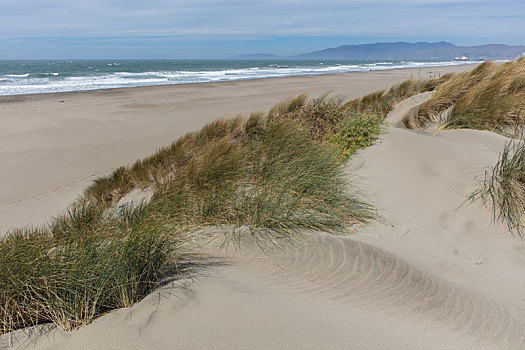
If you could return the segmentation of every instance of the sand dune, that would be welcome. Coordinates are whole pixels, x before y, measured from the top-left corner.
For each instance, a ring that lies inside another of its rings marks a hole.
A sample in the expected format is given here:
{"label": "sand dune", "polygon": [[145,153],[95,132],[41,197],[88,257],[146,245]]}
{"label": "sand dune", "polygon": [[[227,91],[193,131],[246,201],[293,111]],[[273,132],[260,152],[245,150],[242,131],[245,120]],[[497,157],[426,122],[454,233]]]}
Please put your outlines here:
{"label": "sand dune", "polygon": [[493,349],[520,348],[525,342],[523,331],[524,323],[512,317],[504,305],[466,291],[459,286],[422,272],[395,256],[375,247],[344,237],[336,237],[324,234],[315,234],[285,251],[273,251],[270,256],[245,254],[241,257],[236,254],[223,260],[224,265],[197,274],[194,281],[181,281],[160,292],[151,295],[133,308],[114,312],[71,334],[53,331],[37,339],[36,343],[25,343],[33,348],[65,349],[122,348],[128,349],[203,348],[226,349],[238,348],[315,349],[325,348],[336,349]]}
{"label": "sand dune", "polygon": [[322,235],[318,235],[311,238],[313,245],[291,250],[279,257],[273,257],[274,268],[268,275],[299,291],[311,293],[342,305],[352,305],[379,315],[378,320],[388,314],[400,324],[409,320],[417,321],[418,327],[430,329],[438,328],[467,336],[482,344],[496,344],[502,347],[525,343],[525,336],[522,331],[525,323],[514,318],[503,305],[464,289],[453,283],[441,279],[434,274],[423,272],[395,256],[375,247],[349,239]]}
{"label": "sand dune", "polygon": [[182,85],[119,89],[50,94],[11,96],[0,97],[0,182],[0,234],[10,227],[42,223],[62,209],[73,200],[96,178],[106,174],[117,167],[131,163],[152,153],[158,148],[169,144],[187,132],[201,128],[205,124],[218,118],[267,109],[284,98],[307,92],[314,98],[330,90],[334,94],[354,98],[379,89],[385,89],[408,78],[436,77],[445,73],[471,69],[473,65],[407,69],[328,75]]}
{"label": "sand dune", "polygon": [[342,237],[319,233],[306,232],[294,242],[263,252],[251,243],[240,251],[219,249],[209,244],[202,246],[207,262],[186,279],[170,283],[131,308],[115,311],[70,334],[52,328],[43,336],[27,338],[22,331],[0,340],[6,344],[11,341],[19,347],[38,349],[164,349],[168,348],[199,349],[522,349],[525,345],[525,244],[510,235],[502,225],[491,225],[490,210],[477,204],[464,203],[467,194],[475,188],[477,176],[482,175],[485,168],[494,164],[506,138],[489,132],[461,130],[432,133],[402,129],[399,122],[430,95],[414,96],[402,103],[390,114],[388,127],[377,144],[358,153],[347,166],[348,178],[366,198],[379,209],[383,221],[359,229],[355,235]]}

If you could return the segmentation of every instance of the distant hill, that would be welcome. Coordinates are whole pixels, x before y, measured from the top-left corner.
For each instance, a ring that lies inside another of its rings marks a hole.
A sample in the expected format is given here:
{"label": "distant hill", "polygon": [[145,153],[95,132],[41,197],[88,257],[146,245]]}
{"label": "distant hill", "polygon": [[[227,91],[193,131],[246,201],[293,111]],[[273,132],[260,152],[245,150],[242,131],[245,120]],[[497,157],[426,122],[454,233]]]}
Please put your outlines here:
{"label": "distant hill", "polygon": [[512,59],[525,53],[525,46],[511,46],[500,44],[491,44],[476,46],[457,46],[451,43],[442,41],[433,43],[424,42],[410,43],[406,42],[382,43],[355,45],[343,45],[335,48],[331,48],[295,56],[293,58],[306,59],[365,59],[373,60],[384,59],[401,60],[405,59],[430,60],[451,60],[457,57],[465,56],[472,60]]}
{"label": "distant hill", "polygon": [[276,55],[261,53],[255,53],[257,54],[253,54],[239,55],[233,58],[236,59],[279,59],[283,57],[281,57]]}
{"label": "distant hill", "polygon": [[432,43],[426,42],[418,42],[414,43],[402,42],[386,42],[369,44],[351,45],[344,45],[334,48],[330,48],[294,56],[282,57],[263,53],[237,56],[236,58],[243,59],[328,59],[371,60],[452,60],[456,57],[466,56],[469,60],[487,60],[510,59],[525,55],[525,46],[510,46],[502,44],[490,44],[475,46],[457,46],[449,42],[441,41]]}

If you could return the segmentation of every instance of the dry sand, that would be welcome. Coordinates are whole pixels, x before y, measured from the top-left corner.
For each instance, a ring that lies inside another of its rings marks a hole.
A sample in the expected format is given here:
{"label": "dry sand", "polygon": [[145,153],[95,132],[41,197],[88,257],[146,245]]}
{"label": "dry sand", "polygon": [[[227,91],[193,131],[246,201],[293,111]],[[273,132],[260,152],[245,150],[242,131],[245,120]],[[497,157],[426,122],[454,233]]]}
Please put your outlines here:
{"label": "dry sand", "polygon": [[[292,245],[263,253],[251,245],[239,252],[206,248],[213,256],[208,266],[197,269],[190,279],[173,282],[129,309],[117,310],[70,334],[54,329],[29,339],[17,332],[18,346],[40,349],[405,349],[525,349],[525,244],[514,238],[501,225],[491,226],[489,209],[473,204],[461,205],[486,167],[493,165],[506,139],[493,133],[467,130],[430,133],[397,128],[399,120],[430,96],[426,95],[412,98],[399,106],[390,116],[391,123],[379,143],[358,153],[346,168],[349,179],[369,201],[378,207],[384,222],[364,227],[351,237],[337,237],[322,233],[308,234]],[[276,99],[305,90],[308,79],[324,80],[325,86],[344,88],[339,76],[297,79],[301,86],[282,95],[272,95],[273,90],[261,98],[270,104]],[[368,81],[359,94],[357,86],[348,88],[346,94],[353,96],[378,88]],[[382,73],[356,75],[362,80],[373,79]],[[238,82],[240,86],[261,84],[269,89],[264,82]],[[6,344],[16,338],[0,338]],[[313,94],[326,90],[319,85]],[[401,71],[384,74],[406,74]],[[378,85],[392,82],[376,81]],[[201,115],[199,121],[208,120]]]}

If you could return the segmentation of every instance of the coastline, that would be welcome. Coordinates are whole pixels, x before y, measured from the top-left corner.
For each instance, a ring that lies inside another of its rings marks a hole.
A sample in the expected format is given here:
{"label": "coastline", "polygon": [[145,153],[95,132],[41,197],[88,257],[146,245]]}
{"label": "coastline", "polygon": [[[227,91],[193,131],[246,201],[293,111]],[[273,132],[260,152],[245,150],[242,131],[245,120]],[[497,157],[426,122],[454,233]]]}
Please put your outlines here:
{"label": "coastline", "polygon": [[[515,291],[524,289],[524,244],[509,234],[504,225],[490,221],[490,209],[476,204],[460,205],[476,185],[476,177],[497,161],[498,153],[508,139],[492,132],[475,130],[446,130],[433,133],[406,129],[400,121],[432,96],[428,92],[411,96],[397,104],[385,120],[385,131],[378,142],[354,155],[344,167],[343,177],[378,210],[382,220],[358,227],[349,235],[338,236],[320,232],[301,231],[293,241],[264,248],[248,239],[240,252],[237,246],[219,246],[220,242],[209,239],[224,232],[195,232],[195,249],[205,261],[189,273],[160,287],[132,306],[114,310],[71,332],[49,325],[16,331],[0,338],[0,347],[47,349],[89,349],[96,348],[163,349],[177,346],[190,349],[212,348],[225,349],[265,348],[456,349],[516,349],[525,344],[523,333],[525,300]],[[316,88],[303,78],[300,85],[296,79],[288,85],[273,81],[258,86],[243,84],[218,88],[198,86],[182,95],[151,90],[94,95],[73,98],[61,96],[7,104],[12,112],[18,105],[27,115],[30,108],[45,117],[40,127],[50,125],[55,128],[43,129],[48,134],[54,130],[61,153],[49,154],[52,144],[45,144],[48,158],[31,164],[58,177],[64,172],[69,176],[80,167],[94,165],[87,157],[101,161],[122,157],[121,151],[132,151],[133,142],[146,149],[162,141],[148,136],[149,132],[161,137],[183,132],[193,124],[204,123],[221,108],[232,109],[250,108],[265,99],[284,98],[284,92]],[[362,95],[385,84],[385,77],[365,74],[340,80],[337,89]],[[73,194],[73,186],[66,186],[33,199],[47,205],[54,195]],[[76,167],[49,168],[54,156],[71,161],[74,152],[79,152]],[[129,124],[135,128],[127,134],[119,129]],[[42,183],[47,177],[34,173],[34,178]],[[103,114],[89,118],[91,111]],[[394,81],[400,76],[385,76]],[[88,151],[106,147],[100,152]],[[328,86],[334,78],[323,82]]]}
{"label": "coastline", "polygon": [[33,94],[84,91],[138,87],[181,85],[212,82],[227,82],[260,79],[324,75],[413,68],[414,69],[472,64],[477,62],[418,62],[326,61],[276,61],[272,63],[264,61],[202,61],[174,61],[170,64],[166,61],[101,61],[21,61],[19,65],[0,60],[0,96],[11,96]]}
{"label": "coastline", "polygon": [[184,134],[218,118],[259,111],[266,111],[274,104],[285,98],[306,92],[315,97],[327,92],[350,99],[381,89],[385,89],[408,78],[422,78],[435,77],[448,72],[458,72],[474,68],[473,64],[422,68],[413,68],[330,74],[203,83],[138,87],[54,93],[0,96],[0,116],[3,126],[0,130],[0,163],[3,164],[0,176],[3,185],[0,191],[0,234],[9,228],[42,223],[61,211],[72,201],[96,178],[106,174],[117,167],[129,164],[172,142]]}
{"label": "coastline", "polygon": [[473,68],[483,62],[471,62],[461,64],[453,65],[417,67],[378,69],[372,69],[369,71],[355,71],[340,73],[323,73],[283,76],[277,77],[267,77],[245,78],[233,80],[221,80],[213,82],[196,82],[169,84],[163,84],[142,86],[120,87],[80,90],[52,92],[17,94],[0,95],[0,104],[6,101],[13,102],[18,102],[22,100],[26,97],[30,99],[42,96],[66,95],[87,94],[91,93],[96,94],[107,92],[131,91],[144,89],[163,88],[167,89],[182,86],[198,86],[204,84],[227,84],[241,82],[276,80],[303,78],[327,77],[334,76],[342,76],[350,74],[366,74],[382,72],[408,71],[412,72],[411,77],[418,79],[418,73],[423,74],[422,78],[433,76],[433,73],[437,74],[451,72],[459,72]]}

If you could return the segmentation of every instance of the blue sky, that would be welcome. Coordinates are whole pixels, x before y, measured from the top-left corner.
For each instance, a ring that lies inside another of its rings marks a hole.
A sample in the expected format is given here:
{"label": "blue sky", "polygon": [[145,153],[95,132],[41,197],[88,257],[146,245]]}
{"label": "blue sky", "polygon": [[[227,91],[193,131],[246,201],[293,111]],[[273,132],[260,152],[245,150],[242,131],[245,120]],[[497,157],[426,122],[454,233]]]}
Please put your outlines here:
{"label": "blue sky", "polygon": [[303,0],[275,0],[259,1],[237,0],[87,0],[83,1],[61,0],[0,0],[0,59],[107,58],[228,58],[238,54],[263,52],[281,55],[292,55],[344,44],[355,44],[382,41],[449,41],[459,45],[472,45],[488,43],[501,43],[513,45],[525,44],[525,0],[492,1],[478,0],[419,0],[388,1],[382,0]]}

